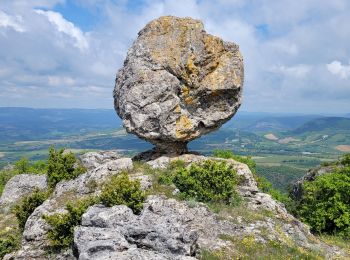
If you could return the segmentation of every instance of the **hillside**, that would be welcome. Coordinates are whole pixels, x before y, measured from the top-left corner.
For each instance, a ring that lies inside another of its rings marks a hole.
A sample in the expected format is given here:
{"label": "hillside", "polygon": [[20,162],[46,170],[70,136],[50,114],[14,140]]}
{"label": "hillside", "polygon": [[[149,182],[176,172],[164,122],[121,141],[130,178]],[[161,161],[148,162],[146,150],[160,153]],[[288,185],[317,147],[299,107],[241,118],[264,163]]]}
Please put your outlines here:
{"label": "hillside", "polygon": [[312,120],[306,123],[292,131],[290,132],[297,135],[304,134],[310,132],[321,132],[321,131],[325,132],[346,131],[350,131],[350,118],[340,117],[327,117],[323,118],[320,118]]}
{"label": "hillside", "polygon": [[76,134],[84,134],[89,132],[121,127],[121,121],[113,110],[105,109],[41,109],[0,107],[0,142],[37,140],[59,138],[69,135]]}

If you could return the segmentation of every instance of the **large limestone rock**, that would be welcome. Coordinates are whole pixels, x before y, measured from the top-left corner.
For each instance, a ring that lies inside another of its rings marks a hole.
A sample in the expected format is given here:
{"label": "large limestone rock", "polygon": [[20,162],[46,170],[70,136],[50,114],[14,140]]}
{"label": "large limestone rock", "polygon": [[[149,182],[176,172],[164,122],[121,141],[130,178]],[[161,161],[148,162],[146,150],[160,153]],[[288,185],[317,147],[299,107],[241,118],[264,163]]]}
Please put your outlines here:
{"label": "large limestone rock", "polygon": [[235,114],[241,103],[241,96],[243,84],[243,59],[240,53],[238,45],[223,40],[215,36],[206,33],[201,21],[188,18],[179,18],[171,16],[165,16],[152,21],[138,33],[138,37],[129,50],[124,65],[118,72],[114,92],[115,108],[118,114],[122,118],[126,130],[154,144],[161,151],[181,153],[187,150],[186,146],[187,142],[217,129]]}
{"label": "large limestone rock", "polygon": [[10,179],[6,184],[3,192],[0,198],[0,206],[9,205],[13,205],[20,200],[31,193],[35,190],[38,189],[42,190],[47,189],[48,185],[47,184],[47,179],[46,175],[30,174],[19,174]]}

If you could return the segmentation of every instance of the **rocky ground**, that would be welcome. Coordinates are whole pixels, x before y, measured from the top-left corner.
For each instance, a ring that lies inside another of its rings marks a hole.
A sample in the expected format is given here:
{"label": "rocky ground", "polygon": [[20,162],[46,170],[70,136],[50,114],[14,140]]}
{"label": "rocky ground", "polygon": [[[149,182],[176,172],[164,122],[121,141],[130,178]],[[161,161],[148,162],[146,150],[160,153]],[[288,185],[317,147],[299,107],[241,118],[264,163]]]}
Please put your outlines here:
{"label": "rocky ground", "polygon": [[[81,159],[89,170],[74,180],[60,182],[48,200],[38,207],[28,219],[24,230],[20,249],[16,252],[6,255],[3,259],[205,259],[230,259],[234,258],[255,259],[255,253],[265,259],[276,259],[285,254],[292,254],[304,259],[347,259],[349,255],[337,247],[325,244],[310,233],[308,227],[289,214],[283,205],[272,199],[270,195],[260,192],[252,174],[247,165],[228,159],[209,158],[199,155],[187,154],[171,158],[163,156],[145,163],[133,162],[131,158],[120,158],[120,154],[110,152],[86,153]],[[232,165],[243,180],[237,188],[243,200],[238,206],[208,205],[192,201],[182,201],[176,196],[177,190],[174,186],[163,187],[155,182],[155,171],[166,168],[172,161],[181,159],[187,164],[208,160],[223,160]],[[140,180],[142,188],[149,192],[141,214],[135,215],[126,205],[118,205],[110,208],[100,205],[91,206],[83,216],[81,226],[76,227],[74,234],[74,248],[58,252],[51,251],[47,233],[50,227],[41,217],[45,214],[51,214],[64,211],[67,202],[101,192],[101,184],[111,176],[119,174],[123,171],[128,171],[129,177]],[[45,190],[45,180],[37,178],[28,180],[28,175],[18,175],[9,182],[0,200],[3,217],[0,221],[1,229],[6,224],[8,229],[14,224],[8,219],[11,215],[7,209],[18,200],[19,196],[30,193],[34,185]]]}

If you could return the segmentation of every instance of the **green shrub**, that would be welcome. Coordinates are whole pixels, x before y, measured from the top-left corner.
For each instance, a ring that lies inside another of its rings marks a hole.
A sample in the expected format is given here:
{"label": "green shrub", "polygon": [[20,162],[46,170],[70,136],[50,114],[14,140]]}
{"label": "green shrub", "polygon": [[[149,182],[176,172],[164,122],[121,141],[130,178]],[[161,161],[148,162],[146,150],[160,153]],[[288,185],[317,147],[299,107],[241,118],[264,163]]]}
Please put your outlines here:
{"label": "green shrub", "polygon": [[218,202],[220,201],[229,204],[233,202],[232,200],[237,194],[235,189],[239,179],[234,169],[229,165],[224,162],[220,162],[208,160],[198,164],[193,164],[188,168],[182,168],[177,171],[173,181],[176,186],[180,191],[182,196],[187,199],[191,199],[192,198],[202,202]]}
{"label": "green shrub", "polygon": [[46,191],[42,191],[37,189],[30,195],[21,200],[14,208],[13,210],[16,217],[18,221],[19,226],[21,230],[24,230],[25,224],[30,215],[34,212],[35,209],[39,206],[48,198],[49,194],[50,193]]}
{"label": "green shrub", "polygon": [[110,181],[106,183],[103,187],[100,199],[103,204],[108,207],[116,205],[125,205],[132,209],[135,214],[137,214],[141,211],[143,207],[143,203],[145,199],[145,193],[141,189],[139,180],[129,180],[127,173],[123,173],[117,176],[113,176]]}
{"label": "green shrub", "polygon": [[346,167],[344,168],[339,168],[336,172],[322,175],[317,177],[314,181],[308,182],[304,182],[303,187],[303,194],[298,206],[297,211],[301,219],[306,222],[311,226],[312,231],[319,233],[338,234],[346,238],[350,238],[350,167]]}
{"label": "green shrub", "polygon": [[22,157],[21,159],[16,162],[15,163],[15,167],[14,167],[18,174],[22,174],[30,172],[29,171],[30,166],[29,161],[27,157]]}
{"label": "green shrub", "polygon": [[258,188],[263,192],[270,194],[274,199],[284,204],[288,210],[289,211],[294,211],[295,205],[292,199],[285,193],[284,193],[277,189],[273,188],[272,184],[265,178],[261,176],[257,175],[257,169],[255,161],[249,156],[246,157],[238,155],[233,154],[233,152],[229,150],[214,150],[213,155],[216,157],[227,159],[233,159],[247,165],[251,171],[255,180],[256,180]]}
{"label": "green shrub", "polygon": [[164,185],[170,185],[172,184],[177,170],[185,167],[185,165],[184,161],[180,160],[174,160],[176,161],[172,161],[166,169],[160,171],[160,173],[158,176],[158,183]]}
{"label": "green shrub", "polygon": [[70,152],[68,153],[64,153],[64,149],[57,150],[56,151],[54,147],[50,147],[49,151],[48,166],[47,174],[48,176],[48,182],[50,187],[54,187],[57,183],[63,180],[67,180],[76,178],[79,175],[86,172],[86,168],[83,167],[77,160],[74,154]]}
{"label": "green shrub", "polygon": [[9,235],[5,237],[0,237],[0,259],[2,259],[5,255],[14,251],[17,249],[18,249],[19,245],[20,242],[18,238],[13,235]]}
{"label": "green shrub", "polygon": [[350,166],[350,153],[345,155],[341,158],[341,159],[340,163],[344,166]]}
{"label": "green shrub", "polygon": [[248,165],[248,166],[253,174],[257,173],[256,172],[256,164],[254,160],[249,156],[244,157],[246,156],[235,155],[232,151],[228,150],[214,150],[213,152],[213,156],[220,158],[228,159],[232,159],[245,164]]}
{"label": "green shrub", "polygon": [[74,204],[69,203],[66,206],[67,213],[48,215],[43,216],[44,220],[52,227],[48,232],[48,237],[50,240],[52,246],[60,248],[72,246],[74,238],[74,228],[81,224],[82,215],[85,213],[88,207],[97,203],[98,202],[96,198],[87,198],[76,201]]}
{"label": "green shrub", "polygon": [[16,171],[12,170],[1,170],[0,173],[0,197],[6,184],[11,178],[17,174]]}

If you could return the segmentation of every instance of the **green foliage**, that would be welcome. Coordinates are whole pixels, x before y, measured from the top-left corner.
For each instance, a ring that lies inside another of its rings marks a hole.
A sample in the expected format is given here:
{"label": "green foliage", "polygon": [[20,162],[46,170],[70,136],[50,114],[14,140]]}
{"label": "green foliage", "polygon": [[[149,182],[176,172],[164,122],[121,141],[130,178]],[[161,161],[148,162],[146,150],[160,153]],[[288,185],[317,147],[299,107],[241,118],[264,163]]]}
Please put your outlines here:
{"label": "green foliage", "polygon": [[66,205],[67,213],[48,215],[44,215],[43,217],[46,222],[52,227],[48,232],[48,237],[51,241],[51,245],[58,248],[62,248],[72,246],[74,238],[74,229],[76,226],[81,224],[82,215],[85,213],[88,207],[97,203],[98,202],[96,198],[87,198],[76,201],[74,204],[70,203]]}
{"label": "green foliage", "polygon": [[225,248],[221,250],[201,252],[201,259],[206,260],[213,260],[236,259],[259,259],[278,260],[282,258],[291,259],[305,259],[309,260],[314,259],[322,259],[319,252],[311,250],[307,250],[292,243],[284,243],[279,241],[269,240],[265,242],[261,242],[256,239],[254,235],[247,235],[243,237],[234,237],[226,234],[222,234],[218,237],[223,240],[230,241],[233,245],[234,250],[232,250]]}
{"label": "green foliage", "polygon": [[30,166],[29,161],[27,157],[22,157],[21,159],[16,162],[15,163],[15,170],[19,173],[17,174],[21,174],[28,173]]}
{"label": "green foliage", "polygon": [[0,173],[0,195],[1,195],[6,184],[12,177],[16,175],[16,172],[12,170],[13,171],[9,170],[1,170]]}
{"label": "green foliage", "polygon": [[[233,159],[242,163],[247,164],[253,174],[254,177],[257,183],[259,189],[263,192],[270,194],[274,199],[283,203],[287,208],[291,210],[294,209],[294,205],[293,201],[289,198],[287,194],[280,191],[272,187],[272,185],[267,179],[257,174],[257,168],[255,161],[250,157],[245,157],[233,154],[233,152],[229,150],[214,150],[214,151],[213,155],[216,157],[228,159]],[[259,173],[260,175],[260,167],[258,169],[259,169]]]}
{"label": "green foliage", "polygon": [[18,237],[17,237],[13,235],[9,235],[5,237],[0,237],[0,259],[2,259],[5,255],[14,251],[17,249],[18,249],[20,241],[19,241]]}
{"label": "green foliage", "polygon": [[340,162],[342,164],[340,165],[346,166],[350,166],[350,153],[345,155],[341,158]]}
{"label": "green foliage", "polygon": [[322,175],[317,177],[314,181],[308,182],[304,182],[303,187],[303,196],[298,206],[297,211],[302,220],[308,223],[313,231],[319,233],[338,234],[346,238],[350,238],[350,167],[343,168],[339,168],[336,172]]}
{"label": "green foliage", "polygon": [[191,199],[192,198],[202,202],[215,202],[221,201],[227,204],[234,203],[234,197],[237,196],[236,190],[236,186],[239,180],[235,170],[229,165],[224,162],[220,162],[208,160],[198,164],[193,164],[188,168],[180,168],[174,177],[173,181],[176,186],[181,191],[181,196],[187,199]]}
{"label": "green foliage", "polygon": [[245,164],[248,165],[248,166],[254,175],[256,172],[256,164],[254,160],[249,156],[244,157],[246,156],[235,155],[232,151],[228,150],[214,150],[213,152],[213,156],[220,158],[228,159],[232,159]]}
{"label": "green foliage", "polygon": [[174,160],[176,161],[172,161],[166,169],[162,170],[160,174],[158,176],[158,183],[164,185],[171,185],[173,182],[177,170],[185,168],[185,164],[184,161],[180,160]]}
{"label": "green foliage", "polygon": [[30,195],[24,198],[16,205],[15,206],[13,210],[16,217],[18,221],[19,226],[21,230],[24,230],[25,224],[29,216],[33,213],[35,209],[39,206],[48,198],[49,194],[50,193],[46,191],[42,191],[38,189],[37,189]]}
{"label": "green foliage", "polygon": [[125,172],[117,176],[113,176],[110,181],[105,184],[102,191],[100,198],[101,202],[106,206],[125,205],[132,209],[135,214],[139,214],[143,207],[143,203],[145,199],[145,193],[141,189],[139,180],[130,180],[127,174]]}
{"label": "green foliage", "polygon": [[85,172],[86,172],[86,168],[81,165],[72,152],[64,153],[64,149],[57,150],[56,151],[54,147],[50,147],[49,152],[48,165],[48,169],[47,173],[48,177],[48,182],[50,187],[54,187],[57,183],[63,180],[67,180],[76,178],[76,177]]}

